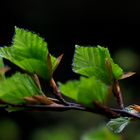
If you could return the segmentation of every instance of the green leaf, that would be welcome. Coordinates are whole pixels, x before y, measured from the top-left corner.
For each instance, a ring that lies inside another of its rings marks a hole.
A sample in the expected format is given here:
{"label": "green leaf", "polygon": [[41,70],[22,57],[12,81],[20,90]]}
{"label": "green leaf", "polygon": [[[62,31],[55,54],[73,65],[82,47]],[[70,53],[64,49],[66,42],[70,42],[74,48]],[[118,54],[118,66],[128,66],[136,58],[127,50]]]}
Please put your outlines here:
{"label": "green leaf", "polygon": [[[0,57],[0,80],[4,80],[5,78],[4,65],[3,59],[4,58]],[[1,70],[2,70],[2,71],[1,72]]]}
{"label": "green leaf", "polygon": [[73,64],[72,64],[74,72],[88,77],[94,76],[106,83],[109,84],[111,83],[113,79],[118,79],[122,76],[123,72],[123,71],[118,65],[114,63],[107,48],[101,47],[102,46],[92,47],[88,47],[80,46],[76,45]]}
{"label": "green leaf", "polygon": [[129,124],[130,120],[130,118],[126,117],[118,117],[120,118],[112,119],[107,123],[107,127],[112,131],[115,133],[119,133],[122,132],[123,129]]}
{"label": "green leaf", "polygon": [[0,58],[0,68],[3,68],[4,66],[3,58],[1,56]]}
{"label": "green leaf", "polygon": [[6,79],[6,80],[0,82],[0,100],[1,100],[7,103],[12,104],[20,104],[25,103],[24,97],[28,97],[36,95],[40,95],[41,93],[41,92],[36,85],[32,79],[32,78],[27,75],[18,73],[17,73],[11,77]]}
{"label": "green leaf", "polygon": [[47,57],[49,53],[48,51],[47,44],[44,40],[44,39],[39,36],[36,34],[26,30],[15,27],[15,34],[13,39],[13,43],[12,47],[8,47],[0,48],[0,56],[6,59],[7,59],[21,68],[26,71],[32,74],[36,74],[45,79],[50,79],[52,75],[51,75],[54,71],[54,70],[56,63],[56,58],[52,56],[51,55],[52,69],[52,73],[49,73],[47,61]]}
{"label": "green leaf", "polygon": [[83,135],[81,140],[121,140],[121,137],[117,135],[112,133],[107,129],[103,127],[100,127],[102,128],[94,129],[89,131],[85,134]]}
{"label": "green leaf", "polygon": [[[32,57],[37,59],[44,60],[46,58],[46,54],[48,54],[47,44],[44,40],[44,39],[38,36],[38,35],[26,30],[22,29],[16,27],[15,30],[15,34],[13,40],[13,47],[19,51],[19,53],[20,53],[30,58],[32,55]],[[28,49],[28,53],[27,51]]]}
{"label": "green leaf", "polygon": [[94,77],[87,78],[83,77],[81,77],[79,81],[69,81],[65,84],[60,84],[59,82],[59,86],[61,93],[62,91],[62,94],[88,107],[93,107],[93,103],[94,101],[100,103],[104,103],[104,102],[106,98],[109,93],[109,87],[103,83],[99,80],[98,80]]}

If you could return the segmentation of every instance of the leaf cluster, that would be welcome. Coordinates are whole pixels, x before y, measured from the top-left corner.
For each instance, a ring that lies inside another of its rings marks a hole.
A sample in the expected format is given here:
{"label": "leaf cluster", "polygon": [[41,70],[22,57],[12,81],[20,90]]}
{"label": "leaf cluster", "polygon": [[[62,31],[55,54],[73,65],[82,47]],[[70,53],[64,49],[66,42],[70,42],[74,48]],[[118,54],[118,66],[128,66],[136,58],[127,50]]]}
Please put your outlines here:
{"label": "leaf cluster", "polygon": [[[119,84],[119,80],[132,76],[134,74],[133,72],[125,73],[121,67],[113,61],[110,54],[108,49],[104,47],[99,46],[82,46],[76,45],[73,59],[72,68],[73,72],[80,75],[79,80],[72,80],[65,83],[64,84],[59,82],[59,88],[53,78],[53,74],[59,64],[61,60],[63,55],[61,55],[57,58],[50,54],[48,48],[47,42],[43,38],[38,35],[27,30],[22,29],[15,27],[15,33],[12,42],[11,46],[0,47],[0,99],[1,107],[5,107],[10,111],[16,111],[21,108],[25,110],[29,107],[30,109],[37,106],[39,108],[46,108],[66,110],[68,109],[89,110],[97,113],[104,114],[112,113],[110,108],[106,106],[106,100],[109,95],[114,95],[117,99],[117,101],[123,111],[129,112],[128,109],[133,110],[131,115],[135,115],[139,114],[139,106],[133,106],[124,108],[122,96]],[[117,118],[111,121],[106,125],[112,130],[118,133],[122,131],[124,127],[128,124],[131,119],[132,118],[128,117],[120,116],[120,114],[116,114]],[[10,68],[5,66],[3,62],[3,58],[8,60],[17,66],[22,69],[22,72],[17,72],[10,77],[6,77],[5,74]],[[42,92],[45,91],[40,83],[40,79],[43,79],[46,83],[48,88],[46,93]],[[70,103],[64,100],[61,94],[68,97],[77,103]],[[50,87],[55,97],[55,98],[48,97]]]}

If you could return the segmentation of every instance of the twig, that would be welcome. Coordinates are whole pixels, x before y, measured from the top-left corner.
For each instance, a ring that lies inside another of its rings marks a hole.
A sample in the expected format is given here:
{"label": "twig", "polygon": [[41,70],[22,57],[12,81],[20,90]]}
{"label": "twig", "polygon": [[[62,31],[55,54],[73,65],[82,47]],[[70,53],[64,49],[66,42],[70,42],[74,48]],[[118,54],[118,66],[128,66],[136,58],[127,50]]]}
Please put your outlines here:
{"label": "twig", "polygon": [[111,110],[115,112],[120,114],[120,116],[128,117],[137,118],[135,119],[140,119],[140,115],[139,115],[132,113],[129,112],[125,110],[117,109],[111,108]]}
{"label": "twig", "polygon": [[[59,111],[57,112],[72,110],[76,110],[88,112],[94,113],[105,116],[108,118],[116,118],[121,116],[125,117],[129,117],[133,118],[138,119],[140,120],[140,115],[136,115],[138,114],[128,112],[125,110],[110,108],[109,108],[105,106],[100,106],[96,105],[95,109],[90,109],[85,107],[78,104],[68,105],[70,106],[63,105],[57,104],[59,105],[54,104],[56,105],[40,105],[36,104],[38,105],[11,105],[10,106],[19,108],[19,107],[27,109],[24,111],[30,111],[28,110],[33,111]],[[7,108],[10,105],[5,106],[3,106],[3,109]]]}
{"label": "twig", "polygon": [[[137,119],[139,119],[140,121],[140,115],[139,115],[132,113],[128,112],[125,110],[110,108],[110,109],[106,107],[103,110],[103,108],[99,110],[99,108],[97,109],[92,109],[86,108],[82,106],[77,106],[79,105],[75,106],[57,106],[41,105],[25,105],[21,107],[27,107],[27,108],[32,110],[33,109],[41,111],[63,111],[74,110],[78,110],[88,112],[94,113],[106,116],[108,118],[116,118],[121,116],[126,117],[131,117]],[[105,112],[107,113],[104,113]]]}
{"label": "twig", "polygon": [[86,109],[85,108],[81,106],[82,107],[78,106],[80,107],[76,106],[55,106],[51,105],[53,106],[47,105],[23,105],[23,107],[27,107],[27,108],[32,110],[33,109],[41,111],[64,111],[73,110],[77,110],[86,111]]}

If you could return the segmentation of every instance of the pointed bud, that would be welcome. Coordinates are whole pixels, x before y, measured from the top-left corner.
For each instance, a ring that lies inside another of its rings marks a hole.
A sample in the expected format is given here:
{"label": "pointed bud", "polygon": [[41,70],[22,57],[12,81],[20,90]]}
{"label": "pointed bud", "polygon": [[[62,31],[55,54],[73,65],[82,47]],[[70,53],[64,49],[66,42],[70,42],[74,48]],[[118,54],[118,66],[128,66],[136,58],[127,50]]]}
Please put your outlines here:
{"label": "pointed bud", "polygon": [[32,97],[24,97],[24,100],[29,104],[39,104],[40,102],[34,98]]}
{"label": "pointed bud", "polygon": [[51,100],[47,98],[49,97],[40,95],[36,95],[32,97],[42,104],[49,105],[55,103]]}
{"label": "pointed bud", "polygon": [[0,74],[4,74],[11,69],[9,68],[11,67],[4,66],[6,67],[0,68]]}
{"label": "pointed bud", "polygon": [[138,105],[132,105],[131,108],[132,108],[136,111],[138,112],[136,113],[140,113],[140,106]]}
{"label": "pointed bud", "polygon": [[128,72],[124,74],[118,79],[120,80],[128,78],[136,74],[135,72]]}
{"label": "pointed bud", "polygon": [[50,53],[48,53],[47,58],[47,64],[48,72],[50,76],[51,77],[53,73],[52,66],[51,57]]}
{"label": "pointed bud", "polygon": [[112,68],[110,60],[106,58],[105,63],[108,73],[109,73],[109,77],[112,82],[113,79]]}
{"label": "pointed bud", "polygon": [[35,73],[33,76],[33,79],[40,90],[42,91],[40,82],[38,77]]}
{"label": "pointed bud", "polygon": [[53,72],[56,70],[62,59],[64,54],[62,54],[57,58],[56,63],[53,69]]}

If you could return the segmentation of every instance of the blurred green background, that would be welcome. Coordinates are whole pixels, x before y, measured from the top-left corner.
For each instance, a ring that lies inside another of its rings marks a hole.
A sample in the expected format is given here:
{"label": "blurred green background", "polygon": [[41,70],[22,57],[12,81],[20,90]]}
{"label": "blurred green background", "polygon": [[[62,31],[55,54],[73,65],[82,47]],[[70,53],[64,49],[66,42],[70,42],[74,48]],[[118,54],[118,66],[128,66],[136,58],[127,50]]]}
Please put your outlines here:
{"label": "blurred green background", "polygon": [[[97,44],[108,47],[115,62],[119,64],[125,71],[136,71],[136,75],[126,80],[120,81],[125,104],[127,106],[131,104],[140,104],[140,96],[139,91],[140,81],[139,83],[140,75],[140,50],[139,43],[140,21],[140,3],[138,0],[132,1],[129,0],[125,1],[115,1],[107,0],[109,1],[97,0],[69,0],[65,1],[63,0],[59,1],[55,0],[20,0],[22,1],[14,0],[6,0],[0,2],[0,46],[9,45],[11,41],[14,31],[14,26],[22,27],[38,33],[47,40],[50,52],[56,56],[58,56],[62,53],[64,53],[64,57],[61,64],[53,77],[58,81],[64,82],[69,79],[74,79],[79,77],[71,71],[71,66],[74,49],[74,44],[85,45],[97,45]],[[140,122],[138,121],[132,123],[121,133],[121,137],[115,136],[103,127],[109,120],[99,115],[76,111],[68,111],[66,112],[13,112],[15,113],[0,112],[0,140],[92,140],[103,140],[116,140],[120,139],[127,140],[139,140],[140,138],[139,130],[140,126]],[[111,106],[117,107],[114,98],[109,100]],[[8,64],[13,68],[13,72],[18,69],[12,65]]]}

